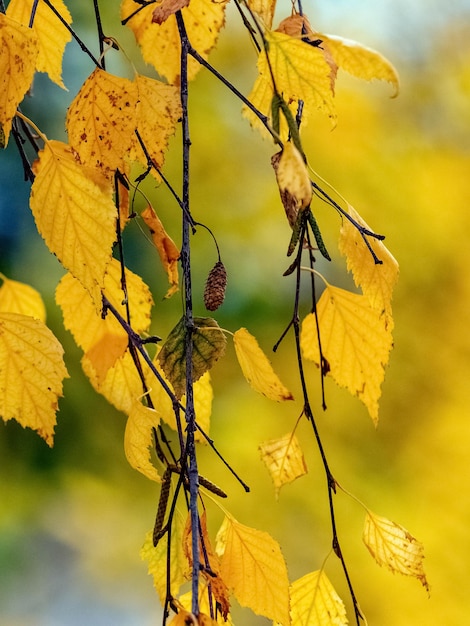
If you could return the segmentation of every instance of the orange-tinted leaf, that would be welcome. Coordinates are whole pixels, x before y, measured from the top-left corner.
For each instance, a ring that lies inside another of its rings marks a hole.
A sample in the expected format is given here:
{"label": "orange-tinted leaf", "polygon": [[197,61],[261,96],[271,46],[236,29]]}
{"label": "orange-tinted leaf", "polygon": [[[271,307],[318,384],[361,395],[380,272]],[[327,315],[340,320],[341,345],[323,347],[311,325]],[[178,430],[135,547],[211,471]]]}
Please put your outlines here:
{"label": "orange-tinted leaf", "polygon": [[[36,3],[34,21],[32,28],[38,39],[39,51],[36,63],[36,71],[46,72],[51,80],[65,89],[62,79],[62,64],[65,47],[72,37],[70,32],[53,11],[43,2]],[[27,27],[30,21],[34,0],[10,0],[7,10],[7,15]],[[54,0],[54,8],[69,26],[72,22],[70,13],[62,0]]]}
{"label": "orange-tinted leaf", "polygon": [[31,84],[35,70],[36,61],[38,54],[38,43],[36,34],[30,29],[0,12],[0,125],[3,135],[3,146],[7,146],[12,120],[15,115],[17,108]]}
{"label": "orange-tinted leaf", "polygon": [[[345,387],[365,404],[375,424],[378,420],[378,406],[385,369],[393,343],[389,318],[384,311],[379,311],[371,307],[367,298],[328,284],[317,304],[317,310],[323,356],[329,364],[329,373],[338,385]],[[320,359],[315,318],[313,313],[306,316],[302,324],[301,345],[305,358],[312,360],[319,366]]]}
{"label": "orange-tinted leaf", "polygon": [[112,255],[112,248],[116,235],[116,210],[112,197],[104,192],[91,178],[87,169],[77,163],[68,145],[56,141],[48,141],[33,167],[36,176],[31,191],[30,205],[39,231],[49,248],[61,262],[82,284],[92,297],[97,310],[101,310],[101,290],[104,284],[104,276]]}
{"label": "orange-tinted leaf", "polygon": [[429,587],[423,567],[424,553],[423,545],[402,526],[390,520],[367,511],[365,521],[363,533],[363,539],[366,546],[379,565],[384,565],[393,572],[417,578],[429,593]]}
{"label": "orange-tinted leaf", "polygon": [[135,83],[123,78],[115,76],[97,67],[83,85],[68,110],[66,125],[70,144],[78,154],[82,163],[94,167],[100,167],[106,174],[118,168],[123,172],[125,168],[125,161],[128,155],[136,125],[137,88]]}
{"label": "orange-tinted leaf", "polygon": [[[160,75],[165,77],[172,84],[178,84],[180,76],[180,53],[181,47],[179,34],[175,16],[171,15],[163,24],[152,23],[152,16],[155,7],[151,4],[145,7],[131,0],[123,0],[121,4],[121,16],[124,20],[138,9],[142,9],[126,23],[134,33],[141,50],[144,60],[155,68]],[[181,10],[189,40],[194,48],[206,59],[217,41],[218,34],[224,24],[226,1],[214,2],[210,0],[191,0],[190,4]],[[202,66],[192,58],[188,58],[188,79],[193,79]]]}
{"label": "orange-tinted leaf", "polygon": [[43,300],[39,292],[30,286],[24,283],[9,279],[0,272],[0,279],[4,282],[0,288],[0,313],[17,313],[30,316],[38,319],[45,323],[46,320],[46,312]]}
{"label": "orange-tinted leaf", "polygon": [[161,483],[161,479],[156,468],[152,463],[150,457],[150,448],[154,446],[153,435],[153,429],[157,427],[160,420],[157,412],[137,401],[130,410],[126,425],[124,440],[124,447],[127,460],[132,467],[143,474],[149,479]]}
{"label": "orange-tinted leaf", "polygon": [[6,421],[13,418],[23,426],[35,430],[46,442],[49,446],[53,445],[54,430],[56,423],[56,412],[58,408],[58,398],[62,396],[62,380],[68,376],[63,360],[63,347],[41,320],[17,313],[0,313],[0,415]]}
{"label": "orange-tinted leaf", "polygon": [[179,289],[178,266],[178,261],[180,257],[180,252],[176,245],[166,232],[161,221],[151,206],[149,205],[142,211],[141,216],[149,229],[155,246],[156,246],[161,262],[167,274],[170,287],[165,296],[167,298],[174,294]]}
{"label": "orange-tinted leaf", "polygon": [[251,608],[255,613],[266,617],[282,624],[290,624],[289,609],[289,584],[286,566],[278,543],[267,533],[241,524],[234,519],[226,516],[217,536],[217,552],[221,557],[221,572],[223,580],[241,605]]}
{"label": "orange-tinted leaf", "polygon": [[260,347],[255,337],[250,334],[245,328],[241,328],[234,333],[233,338],[237,358],[243,373],[247,381],[253,389],[270,399],[277,401],[292,400],[294,396],[284,385],[274,371],[270,362]]}
{"label": "orange-tinted leaf", "polygon": [[307,469],[302,451],[295,433],[288,433],[282,437],[264,442],[258,447],[261,453],[261,457],[267,467],[275,486],[277,496],[282,486],[295,480],[301,476],[307,473]]}
{"label": "orange-tinted leaf", "polygon": [[292,623],[296,626],[346,626],[348,622],[345,607],[323,570],[319,570],[310,573],[295,581],[291,586],[291,611]]}
{"label": "orange-tinted leaf", "polygon": [[189,5],[189,0],[162,0],[153,11],[152,22],[159,24],[161,24],[168,19],[169,16],[175,14],[179,10]]}

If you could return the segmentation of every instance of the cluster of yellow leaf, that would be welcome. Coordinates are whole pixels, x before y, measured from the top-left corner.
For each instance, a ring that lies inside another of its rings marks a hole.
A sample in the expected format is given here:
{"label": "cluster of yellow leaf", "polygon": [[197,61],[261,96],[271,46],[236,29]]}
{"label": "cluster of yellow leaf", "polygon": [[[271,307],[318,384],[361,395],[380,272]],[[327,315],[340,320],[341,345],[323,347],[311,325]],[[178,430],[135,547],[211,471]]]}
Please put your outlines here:
{"label": "cluster of yellow leaf", "polygon": [[13,418],[23,426],[35,430],[52,447],[53,441],[58,398],[62,396],[62,387],[63,379],[68,376],[63,359],[63,348],[45,324],[45,308],[40,294],[30,286],[10,279],[0,274],[3,283],[0,289],[0,416],[6,421]]}
{"label": "cluster of yellow leaf", "polygon": [[[377,52],[352,41],[319,33],[313,31],[306,16],[295,13],[281,22],[277,30],[268,30],[264,31],[265,49],[259,54],[258,65],[259,75],[249,96],[251,103],[264,115],[271,119],[271,103],[275,94],[280,94],[291,108],[295,117],[299,100],[303,102],[303,119],[305,124],[313,110],[318,110],[328,115],[334,123],[336,117],[334,102],[335,84],[338,67],[359,78],[367,80],[377,79],[391,82],[397,94],[398,86],[398,79],[396,71],[389,61]],[[261,130],[264,128],[259,119],[249,108],[245,107],[243,112],[253,125]],[[281,120],[281,139],[286,140],[288,136],[288,129],[285,120]],[[261,15],[265,18],[271,11],[269,4],[261,3]]]}

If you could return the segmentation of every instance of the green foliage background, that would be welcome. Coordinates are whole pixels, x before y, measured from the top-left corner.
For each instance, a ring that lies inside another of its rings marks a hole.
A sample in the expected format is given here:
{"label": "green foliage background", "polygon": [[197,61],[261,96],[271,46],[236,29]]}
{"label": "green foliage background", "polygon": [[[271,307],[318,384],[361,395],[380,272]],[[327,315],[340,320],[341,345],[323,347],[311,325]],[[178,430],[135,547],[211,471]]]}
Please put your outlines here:
{"label": "green foliage background", "polygon": [[[341,192],[374,229],[387,235],[386,244],[400,262],[401,274],[394,301],[395,346],[384,386],[379,427],[376,432],[362,405],[328,383],[327,412],[322,415],[318,393],[315,410],[336,479],[378,513],[402,524],[424,543],[431,598],[413,581],[394,576],[376,567],[361,542],[363,513],[350,499],[339,496],[339,530],[357,594],[371,625],[465,624],[470,617],[466,587],[470,554],[469,386],[470,340],[468,329],[470,290],[468,271],[470,136],[470,3],[455,3],[461,10],[440,23],[427,20],[428,4],[418,2],[412,12],[416,29],[398,22],[393,30],[374,29],[374,17],[348,21],[354,3],[343,3],[330,13],[305,9],[317,28],[358,39],[381,50],[397,65],[403,84],[398,100],[388,100],[386,87],[340,78],[337,96],[338,126],[334,131],[318,116],[304,129],[306,150],[316,171]],[[78,352],[62,325],[52,292],[62,271],[32,229],[27,202],[28,186],[21,181],[20,162],[11,146],[0,157],[1,272],[34,285],[46,296],[50,325],[64,345],[71,379],[66,383],[54,448],[50,450],[36,435],[11,422],[0,427],[0,624],[151,624],[159,614],[158,600],[138,554],[145,532],[153,525],[158,489],[128,467],[123,452],[124,418],[93,392],[81,372]],[[269,161],[273,149],[239,119],[240,104],[210,76],[201,73],[192,90],[192,213],[215,232],[230,277],[226,302],[217,317],[221,326],[233,330],[245,324],[267,352],[291,317],[293,278],[282,278],[289,233]],[[228,508],[241,522],[267,530],[282,543],[292,580],[319,566],[330,547],[325,481],[308,428],[300,428],[310,474],[283,490],[277,503],[268,474],[259,460],[257,444],[292,429],[298,407],[276,405],[256,395],[246,386],[231,351],[213,373],[215,395],[212,434],[220,450],[253,489],[247,496],[207,449],[201,452],[201,471],[229,492]],[[92,67],[69,45],[65,78],[71,93],[65,94],[42,78],[36,81],[33,99],[23,107],[50,137],[63,133],[63,110]],[[129,265],[155,288],[155,332],[165,336],[179,316],[180,300],[160,301],[167,287],[154,250],[135,223],[129,227]],[[247,93],[254,79],[253,52],[225,31],[218,52],[210,59]],[[205,276],[217,258],[211,239],[202,229],[194,240],[196,314],[204,314],[202,295]],[[287,340],[272,359],[286,384],[296,391],[294,352]],[[163,189],[152,197],[168,231],[179,241],[178,213]],[[333,252],[338,221],[327,206],[317,205],[318,219]],[[179,178],[179,138],[172,140],[167,172],[175,182]],[[333,268],[321,268],[337,284],[351,284],[337,253]],[[348,598],[333,557],[326,570],[343,598]],[[94,28],[75,14],[75,27],[94,43]],[[130,49],[132,38],[124,32],[112,33]],[[115,24],[114,7],[106,9],[105,24]],[[245,615],[234,623],[254,624],[262,621]],[[308,378],[318,387],[317,373],[312,367]],[[122,71],[115,60],[110,71]]]}

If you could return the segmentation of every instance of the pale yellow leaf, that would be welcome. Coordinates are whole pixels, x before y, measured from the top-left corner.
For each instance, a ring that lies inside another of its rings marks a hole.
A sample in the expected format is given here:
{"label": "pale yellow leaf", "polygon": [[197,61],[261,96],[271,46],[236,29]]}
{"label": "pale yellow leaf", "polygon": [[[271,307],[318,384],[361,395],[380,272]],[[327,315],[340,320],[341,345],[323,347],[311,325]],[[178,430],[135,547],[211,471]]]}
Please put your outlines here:
{"label": "pale yellow leaf", "polygon": [[296,204],[291,208],[295,212],[304,209],[309,206],[312,198],[312,185],[305,161],[299,151],[291,141],[285,143],[279,160],[275,168],[275,172],[279,188],[281,194],[281,198],[288,194]]}
{"label": "pale yellow leaf", "polygon": [[296,626],[346,626],[348,621],[344,604],[322,569],[310,573],[295,581],[291,586],[291,611],[292,623]]}
{"label": "pale yellow leaf", "polygon": [[293,398],[292,394],[284,385],[274,371],[270,362],[260,347],[255,337],[250,334],[245,328],[241,328],[233,334],[233,339],[237,358],[243,373],[246,379],[253,389],[270,399],[277,401],[292,400]]}
{"label": "pale yellow leaf", "polygon": [[[297,111],[297,102],[301,99],[304,103],[304,111],[303,124],[307,120],[312,110],[317,109],[325,113],[334,121],[335,115],[334,104],[333,100],[336,69],[325,50],[307,43],[297,37],[293,37],[281,32],[271,31],[265,33],[270,63],[275,76],[277,91],[291,107],[294,117]],[[252,104],[262,113],[271,119],[271,105],[274,91],[266,53],[264,51],[259,54],[258,65],[259,74],[249,98]],[[250,110],[244,107],[244,114],[255,127],[262,128],[260,121]],[[288,129],[286,124],[281,125],[281,138],[287,139]]]}
{"label": "pale yellow leaf", "polygon": [[[38,37],[39,51],[36,63],[36,71],[46,72],[51,80],[61,87],[65,88],[62,79],[62,64],[65,47],[72,37],[71,33],[46,3],[41,1],[36,3],[35,15],[32,29]],[[34,0],[10,0],[7,10],[7,15],[27,27],[30,21]],[[62,0],[54,0],[53,6],[65,22],[70,25],[72,21],[70,13]]]}
{"label": "pale yellow leaf", "polygon": [[2,313],[0,315],[0,415],[6,421],[13,418],[23,426],[35,430],[46,442],[49,446],[53,445],[54,430],[56,423],[56,414],[58,407],[58,398],[62,396],[62,381],[68,375],[63,359],[63,347],[41,320],[17,313]]}
{"label": "pale yellow leaf", "polygon": [[169,297],[179,289],[178,264],[180,256],[180,252],[172,239],[166,232],[161,221],[150,204],[142,211],[141,216],[149,229],[155,246],[156,247],[162,264],[167,274],[170,287],[165,296],[165,299]]}
{"label": "pale yellow leaf", "polygon": [[0,290],[0,312],[17,313],[30,316],[38,319],[45,323],[46,320],[46,311],[44,303],[41,296],[37,290],[27,284],[17,281],[9,279],[0,272],[0,280],[4,280]]}
{"label": "pale yellow leaf", "polygon": [[261,22],[264,28],[270,29],[272,25],[273,18],[276,6],[276,0],[248,0],[247,4],[251,11],[255,13],[261,20]]}
{"label": "pale yellow leaf", "polygon": [[[135,80],[138,96],[138,100],[136,112],[137,120],[137,129],[144,144],[147,152],[156,167],[162,168],[165,154],[170,136],[174,134],[176,126],[181,116],[181,105],[179,88],[173,85],[169,85],[142,75],[137,74]],[[148,160],[136,136],[133,134],[131,145],[131,159],[140,161],[143,166],[147,167]],[[151,169],[152,173],[159,178],[154,168]]]}
{"label": "pale yellow leaf", "polygon": [[424,546],[402,526],[386,518],[377,515],[367,510],[363,533],[363,539],[366,546],[379,565],[385,566],[394,573],[398,573],[417,578],[429,593],[429,587],[423,567],[424,553]]}
{"label": "pale yellow leaf", "polygon": [[132,467],[143,474],[149,479],[161,483],[161,479],[156,468],[151,462],[150,449],[154,447],[153,433],[153,429],[158,427],[160,420],[157,412],[137,401],[132,407],[129,413],[126,425],[124,437],[124,448],[127,460]]}
{"label": "pale yellow leaf", "polygon": [[[121,18],[126,19],[138,9],[140,9],[127,23],[133,32],[141,49],[144,60],[155,68],[159,74],[167,79],[170,84],[179,84],[180,76],[180,38],[175,16],[171,15],[163,24],[152,23],[152,17],[155,6],[151,4],[145,7],[131,0],[122,0],[121,7]],[[214,2],[210,0],[191,0],[190,4],[181,10],[189,40],[194,48],[206,59],[217,42],[218,35],[225,22],[225,14],[226,0]],[[193,79],[201,67],[199,63],[190,57],[188,61],[188,75],[189,81]]]}
{"label": "pale yellow leaf", "polygon": [[[365,404],[375,424],[378,420],[378,402],[385,373],[385,369],[393,343],[389,316],[383,311],[372,308],[367,298],[328,284],[317,303],[317,311],[320,330],[322,353],[329,366],[328,372],[338,385],[345,387]],[[312,312],[302,321],[301,346],[305,358],[312,360],[319,366],[320,360],[315,317]]]}
{"label": "pale yellow leaf", "polygon": [[[148,568],[148,572],[153,578],[154,586],[159,596],[162,605],[164,604],[167,590],[167,557],[168,537],[167,533],[161,538],[156,547],[153,546],[153,531],[149,531],[146,535],[144,544],[141,549],[140,553],[141,559],[147,561]],[[176,597],[182,584],[187,580],[185,575],[187,568],[187,564],[182,546],[182,541],[184,529],[184,521],[176,510],[173,520],[170,547],[170,569],[169,573],[170,592],[173,597]]]}
{"label": "pale yellow leaf", "polygon": [[226,516],[218,533],[216,550],[221,557],[221,574],[226,585],[234,594],[240,604],[249,608],[256,613],[283,624],[290,624],[289,607],[289,584],[286,565],[278,543],[267,533],[241,524],[233,518]]}
{"label": "pale yellow leaf", "polygon": [[116,210],[112,197],[103,191],[91,178],[87,169],[77,163],[69,146],[57,141],[49,141],[45,145],[33,167],[36,176],[31,191],[30,205],[39,231],[50,250],[61,262],[82,284],[92,297],[97,310],[101,310],[101,290],[104,285],[104,276],[112,255],[112,247],[116,237]]}
{"label": "pale yellow leaf", "polygon": [[[346,257],[348,270],[352,272],[355,284],[361,288],[364,294],[369,300],[372,307],[380,311],[384,309],[390,317],[392,310],[391,305],[393,290],[398,279],[399,271],[398,263],[383,243],[384,242],[368,236],[368,241],[377,257],[382,263],[377,265],[358,230],[348,219],[344,219],[340,232],[339,243],[339,251]],[[361,217],[354,208],[348,205],[348,214],[359,224],[364,228],[371,231],[370,227]]]}
{"label": "pale yellow leaf", "polygon": [[277,496],[281,487],[286,484],[292,482],[301,476],[307,473],[307,469],[302,451],[295,433],[288,433],[277,439],[273,439],[262,443],[259,447],[261,454],[261,458],[267,467],[273,481]]}
{"label": "pale yellow leaf", "polygon": [[82,163],[92,167],[98,167],[108,175],[117,169],[124,170],[137,122],[136,109],[138,96],[136,84],[130,80],[113,75],[97,67],[83,85],[68,109],[66,124],[70,145],[78,154]]}
{"label": "pale yellow leaf", "polygon": [[38,43],[36,34],[30,29],[22,25],[4,14],[0,12],[0,126],[3,136],[2,143],[4,147],[8,144],[12,121],[18,107],[31,85],[35,70],[36,61],[38,54]]}

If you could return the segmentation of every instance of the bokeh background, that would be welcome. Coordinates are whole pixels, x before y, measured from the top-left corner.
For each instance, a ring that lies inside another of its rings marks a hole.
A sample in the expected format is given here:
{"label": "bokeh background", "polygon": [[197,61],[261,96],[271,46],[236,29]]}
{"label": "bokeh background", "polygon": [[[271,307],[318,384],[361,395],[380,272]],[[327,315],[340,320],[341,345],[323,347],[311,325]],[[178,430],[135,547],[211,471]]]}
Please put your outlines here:
{"label": "bokeh background", "polygon": [[[375,512],[399,522],[424,543],[430,598],[417,581],[388,573],[374,563],[361,541],[363,511],[351,498],[337,495],[339,534],[357,594],[371,626],[463,625],[470,622],[468,591],[470,548],[470,339],[469,218],[470,189],[470,1],[396,0],[305,0],[304,9],[316,29],[354,39],[380,50],[395,64],[401,77],[401,94],[392,100],[388,85],[362,83],[340,73],[337,89],[338,124],[334,130],[318,115],[304,130],[304,143],[313,168],[347,198],[373,228],[386,235],[386,244],[400,263],[401,273],[394,300],[395,344],[384,385],[379,426],[375,430],[362,404],[327,382],[327,412],[322,412],[316,369],[307,369],[318,423],[332,470],[339,481]],[[49,325],[65,346],[70,379],[66,382],[53,449],[12,421],[0,427],[0,626],[148,625],[160,623],[160,604],[138,553],[146,532],[152,527],[159,489],[129,467],[122,452],[125,418],[94,393],[80,370],[80,354],[62,325],[53,290],[63,271],[35,232],[28,205],[29,186],[23,182],[20,162],[12,143],[0,156],[0,272],[39,288],[47,303]],[[270,165],[271,147],[240,118],[240,102],[204,71],[191,86],[192,211],[215,232],[229,275],[229,290],[217,320],[230,331],[246,325],[268,352],[291,317],[294,278],[283,278],[289,234]],[[301,405],[276,406],[248,389],[231,351],[213,371],[214,399],[212,437],[228,461],[252,487],[247,495],[209,450],[200,449],[201,472],[229,492],[227,507],[241,523],[266,530],[281,542],[292,580],[321,566],[330,546],[325,480],[311,432],[305,423],[298,428],[310,473],[282,491],[276,502],[270,478],[259,460],[258,443],[292,430]],[[93,67],[76,45],[70,43],[65,56],[66,93],[39,75],[24,109],[50,137],[64,138],[64,110]],[[151,284],[155,295],[154,329],[164,337],[180,314],[180,297],[162,301],[167,286],[155,252],[136,219],[127,231],[128,264]],[[212,62],[246,94],[255,79],[254,52],[232,10]],[[210,236],[201,228],[194,240],[193,258],[197,314],[205,315],[201,297],[205,276],[217,258]],[[170,233],[179,241],[178,213],[168,193],[148,183],[146,188]],[[290,338],[283,343],[272,361],[288,386],[300,397]],[[71,8],[77,33],[97,51],[91,1]],[[133,38],[118,23],[116,2],[102,7],[105,32],[116,37],[133,57]],[[339,220],[326,205],[318,204],[317,214],[331,252],[335,250]],[[334,265],[320,267],[331,282],[348,287],[351,283],[339,254],[334,252]],[[176,186],[180,178],[179,136],[171,142],[166,172]],[[336,559],[330,556],[325,569],[349,608],[348,595]],[[235,608],[235,624],[264,624],[268,621]],[[124,75],[130,67],[112,52],[109,68]],[[210,510],[215,528],[222,516],[214,505]],[[279,18],[287,16],[291,4],[280,2]]]}

